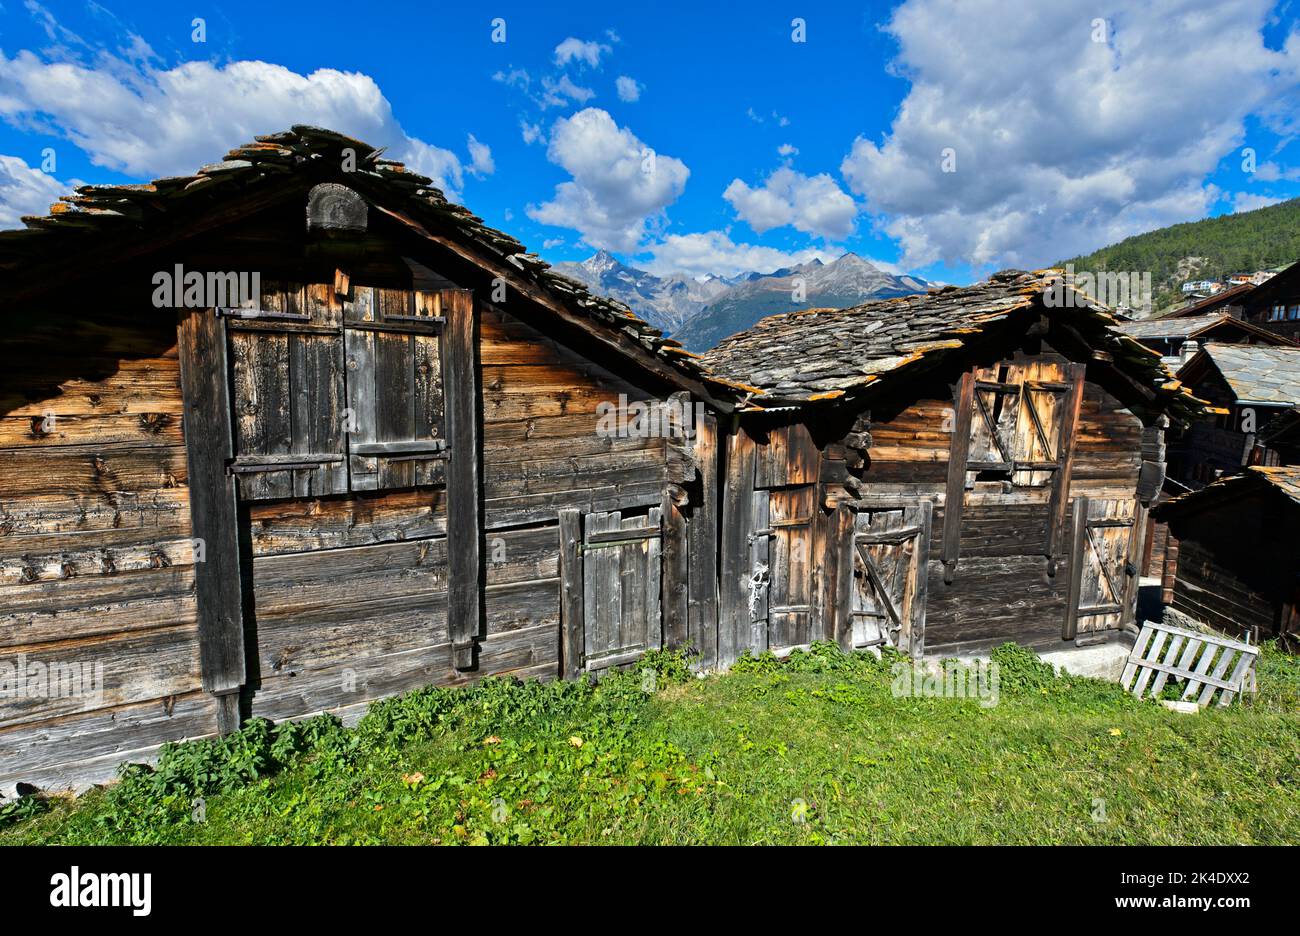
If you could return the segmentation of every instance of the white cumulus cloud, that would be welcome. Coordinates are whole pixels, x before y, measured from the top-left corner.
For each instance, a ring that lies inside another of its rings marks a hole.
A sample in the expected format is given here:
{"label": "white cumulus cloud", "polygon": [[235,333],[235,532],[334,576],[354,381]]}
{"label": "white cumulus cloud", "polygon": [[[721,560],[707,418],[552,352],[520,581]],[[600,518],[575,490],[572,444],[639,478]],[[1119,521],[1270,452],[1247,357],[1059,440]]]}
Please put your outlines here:
{"label": "white cumulus cloud", "polygon": [[574,37],[567,37],[555,48],[555,61],[557,65],[563,67],[572,62],[579,62],[591,67],[598,67],[602,54],[612,51],[610,46],[598,42],[581,40]]}
{"label": "white cumulus cloud", "polygon": [[626,76],[619,76],[616,81],[616,87],[618,96],[621,101],[628,102],[635,102],[639,100],[643,86],[633,78]]}
{"label": "white cumulus cloud", "polygon": [[626,128],[620,127],[606,111],[596,108],[587,108],[571,116],[557,120],[551,130],[547,159],[569,172],[573,179],[556,186],[554,197],[546,203],[528,206],[527,215],[537,222],[578,230],[589,245],[624,252],[635,250],[645,236],[648,222],[661,219],[666,208],[682,194],[690,171],[680,160],[654,152]]}
{"label": "white cumulus cloud", "polygon": [[[1011,5],[999,0],[906,0],[886,27],[901,48],[894,69],[912,82],[888,133],[880,141],[859,137],[840,167],[845,178],[903,248],[903,265],[913,268],[939,260],[983,266],[1035,266],[1074,255],[1144,230],[1203,216],[1220,193],[1205,181],[1223,157],[1245,142],[1245,118],[1253,113],[1281,128],[1295,115],[1276,111],[1276,103],[1294,95],[1300,75],[1300,40],[1293,34],[1281,52],[1267,48],[1261,34],[1273,0],[1248,0],[1226,5],[1207,0],[1153,0],[1137,5],[1116,0],[1083,0]],[[1095,18],[1107,20],[1104,36],[1092,25]]]}
{"label": "white cumulus cloud", "polygon": [[696,276],[710,274],[730,276],[749,271],[768,272],[818,259],[828,263],[837,256],[836,252],[811,247],[796,251],[787,251],[772,247],[734,242],[728,232],[716,230],[678,235],[669,235],[647,249],[652,259],[638,265],[657,275],[680,272]]}
{"label": "white cumulus cloud", "polygon": [[29,166],[22,158],[0,154],[0,229],[18,228],[23,226],[20,220],[23,215],[46,215],[51,205],[62,195],[69,193],[78,182],[64,183],[39,169]]}
{"label": "white cumulus cloud", "polygon": [[[230,147],[301,122],[328,127],[388,149],[389,154],[432,178],[453,197],[459,197],[465,171],[458,154],[405,133],[376,82],[366,74],[325,68],[304,75],[272,63],[249,60],[225,63],[189,62],[167,69],[152,66],[145,58],[122,59],[102,50],[90,65],[64,59],[50,60],[25,49],[9,57],[0,51],[0,118],[16,125],[36,123],[68,139],[87,153],[92,163],[140,178],[186,174],[220,157]],[[486,174],[488,165],[471,153],[475,173]]]}
{"label": "white cumulus cloud", "polygon": [[739,179],[732,180],[722,195],[734,208],[738,216],[760,234],[777,227],[792,226],[797,230],[830,239],[840,239],[852,233],[858,208],[854,200],[826,173],[808,177],[786,166],[773,172],[761,187],[752,187]]}

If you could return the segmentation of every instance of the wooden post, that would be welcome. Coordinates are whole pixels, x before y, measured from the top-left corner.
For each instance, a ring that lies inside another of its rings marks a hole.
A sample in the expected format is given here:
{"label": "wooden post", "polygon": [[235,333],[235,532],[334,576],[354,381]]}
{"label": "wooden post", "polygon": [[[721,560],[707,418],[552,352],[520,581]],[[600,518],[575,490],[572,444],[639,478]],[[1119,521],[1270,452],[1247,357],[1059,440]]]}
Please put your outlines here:
{"label": "wooden post", "polygon": [[705,669],[715,667],[718,657],[718,489],[719,455],[716,417],[707,412],[695,425],[694,453],[701,492],[699,502],[693,506],[688,531],[688,576],[688,644],[700,657],[699,665]]}
{"label": "wooden post", "polygon": [[246,680],[242,585],[235,478],[225,469],[234,456],[225,324],[212,310],[192,310],[181,314],[178,342],[189,487],[200,658],[201,686],[218,698],[217,730],[223,734],[239,728],[239,693]]}
{"label": "wooden post", "polygon": [[929,578],[928,563],[929,548],[932,526],[933,502],[924,498],[919,505],[919,517],[920,533],[916,542],[914,559],[917,581],[911,610],[910,645],[908,651],[914,660],[922,660],[924,653]]}
{"label": "wooden post", "polygon": [[688,635],[688,583],[689,579],[687,525],[680,504],[685,502],[686,492],[676,485],[669,485],[662,502],[662,561],[663,565],[662,584],[662,599],[663,645],[669,649],[680,649],[686,646]]}
{"label": "wooden post", "polygon": [[955,576],[955,570],[959,559],[961,526],[975,389],[975,375],[968,371],[962,375],[956,396],[954,420],[951,438],[946,492],[944,508],[944,523],[942,553],[945,583],[951,584]]}
{"label": "wooden post", "polygon": [[1078,616],[1081,594],[1083,569],[1086,560],[1085,551],[1087,547],[1088,498],[1084,496],[1075,498],[1073,513],[1072,546],[1070,560],[1070,575],[1066,613],[1062,634],[1063,640],[1073,640],[1077,638]]}
{"label": "wooden post", "polygon": [[1120,623],[1121,630],[1128,624],[1136,623],[1136,610],[1139,597],[1140,579],[1143,572],[1141,551],[1146,532],[1148,517],[1148,508],[1136,500],[1133,525],[1130,532],[1126,555],[1124,592],[1122,596],[1123,606]]}
{"label": "wooden post", "polygon": [[477,349],[473,295],[465,289],[443,294],[451,299],[444,311],[447,321],[444,336],[446,407],[445,418],[449,452],[447,468],[449,585],[448,592],[448,626],[452,644],[453,665],[462,671],[475,668],[475,639],[481,630],[482,602],[477,405]]}
{"label": "wooden post", "polygon": [[831,533],[832,538],[831,547],[835,554],[835,573],[831,588],[833,600],[830,616],[831,632],[828,637],[833,640],[846,652],[853,650],[853,620],[854,540],[856,528],[856,513],[846,505],[840,504],[836,508],[832,518]]}
{"label": "wooden post", "polygon": [[584,646],[584,605],[581,515],[577,509],[568,508],[559,510],[562,645],[561,650],[561,678],[576,679],[581,671]]}
{"label": "wooden post", "polygon": [[718,666],[727,667],[737,658],[742,643],[748,639],[750,621],[748,605],[749,583],[751,577],[749,536],[752,531],[752,499],[755,465],[755,445],[743,427],[738,424],[727,438],[727,457],[722,504],[721,535],[721,571],[719,587]]}
{"label": "wooden post", "polygon": [[1060,532],[1065,523],[1069,500],[1074,451],[1075,430],[1086,380],[1086,364],[1072,364],[1068,370],[1071,387],[1063,403],[1064,410],[1058,447],[1058,469],[1055,473],[1049,506],[1048,525],[1044,549],[1049,561],[1048,574],[1054,577],[1059,550]]}

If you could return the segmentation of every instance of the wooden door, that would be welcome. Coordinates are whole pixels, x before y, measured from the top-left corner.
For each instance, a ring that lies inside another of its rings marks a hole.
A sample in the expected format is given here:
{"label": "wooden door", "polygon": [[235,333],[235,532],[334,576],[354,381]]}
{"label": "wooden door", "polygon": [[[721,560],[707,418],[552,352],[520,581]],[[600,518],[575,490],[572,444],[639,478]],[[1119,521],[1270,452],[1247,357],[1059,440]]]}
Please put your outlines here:
{"label": "wooden door", "polygon": [[852,645],[855,649],[884,646],[896,647],[918,659],[923,654],[928,575],[927,564],[930,542],[932,504],[928,500],[912,505],[864,507],[857,513],[853,538],[853,578],[851,611]]}
{"label": "wooden door", "polygon": [[1119,627],[1124,619],[1133,590],[1129,581],[1137,575],[1137,569],[1130,559],[1137,522],[1137,505],[1135,500],[1098,499],[1079,497],[1074,501],[1070,585],[1063,638],[1069,640],[1083,637]]}
{"label": "wooden door", "polygon": [[570,679],[582,672],[597,672],[633,662],[648,650],[663,647],[663,630],[661,610],[662,566],[662,511],[657,506],[641,514],[625,515],[622,511],[590,513],[579,517],[576,511],[561,511],[561,541],[564,630],[564,675]]}
{"label": "wooden door", "polygon": [[816,486],[806,486],[753,491],[753,519],[755,530],[750,539],[749,615],[750,619],[749,649],[757,653],[767,649],[780,650],[808,644],[813,640],[813,600],[816,565],[813,536]]}

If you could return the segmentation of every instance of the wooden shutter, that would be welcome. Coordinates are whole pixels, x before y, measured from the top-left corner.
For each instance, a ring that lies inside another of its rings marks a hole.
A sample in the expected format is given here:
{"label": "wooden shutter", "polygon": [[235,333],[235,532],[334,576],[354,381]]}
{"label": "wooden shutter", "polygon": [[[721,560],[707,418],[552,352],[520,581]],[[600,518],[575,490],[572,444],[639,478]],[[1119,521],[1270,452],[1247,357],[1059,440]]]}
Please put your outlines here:
{"label": "wooden shutter", "polygon": [[994,471],[1011,472],[1015,458],[1017,433],[1020,410],[1021,383],[1010,373],[1010,366],[1003,365],[975,370],[967,463],[967,472]]}
{"label": "wooden shutter", "polygon": [[1062,436],[1073,385],[1066,371],[1065,365],[1051,362],[1013,363],[1008,369],[1007,380],[1020,386],[1019,407],[1012,450],[1013,460],[1012,484],[1021,487],[1040,487],[1048,485],[1062,465],[1065,446],[1070,442]]}
{"label": "wooden shutter", "polygon": [[428,292],[375,288],[356,288],[354,301],[345,304],[344,338],[346,349],[349,465],[352,490],[375,490],[445,483],[446,446],[442,340],[444,303],[448,302],[450,291]]}
{"label": "wooden shutter", "polygon": [[1074,501],[1070,589],[1063,638],[1070,639],[1121,626],[1130,593],[1129,580],[1138,570],[1128,561],[1136,523],[1136,503],[1132,500],[1097,499],[1080,497]]}
{"label": "wooden shutter", "polygon": [[249,500],[325,495],[347,491],[343,402],[344,389],[342,333],[338,326],[338,306],[330,302],[327,287],[291,287],[265,289],[258,310],[218,310],[227,321],[232,387],[234,457],[230,470],[237,477],[240,497]]}
{"label": "wooden shutter", "polygon": [[662,647],[661,588],[662,563],[661,544],[661,508],[651,508],[646,515],[623,516],[619,511],[585,515],[580,564],[582,575],[582,670],[593,672],[633,662],[648,650]]}
{"label": "wooden shutter", "polygon": [[923,652],[928,579],[927,563],[929,548],[932,504],[927,500],[913,505],[899,506],[864,507],[857,513],[853,538],[851,625],[851,645],[856,648],[890,645],[919,658]]}
{"label": "wooden shutter", "polygon": [[975,369],[964,375],[958,390],[945,502],[942,556],[946,581],[951,582],[959,556],[960,528],[964,494],[984,471],[1016,487],[1051,487],[1049,520],[1044,551],[1050,558],[1057,553],[1060,528],[1064,523],[1073,454],[1075,431],[1085,378],[1085,366],[1044,361],[1022,361]]}

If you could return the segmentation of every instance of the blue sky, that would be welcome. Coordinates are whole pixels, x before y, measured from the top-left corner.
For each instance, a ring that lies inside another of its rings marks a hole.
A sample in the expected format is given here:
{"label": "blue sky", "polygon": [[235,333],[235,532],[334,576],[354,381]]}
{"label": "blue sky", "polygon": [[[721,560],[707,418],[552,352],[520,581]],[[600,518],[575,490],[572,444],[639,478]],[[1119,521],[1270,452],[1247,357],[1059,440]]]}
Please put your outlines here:
{"label": "blue sky", "polygon": [[[1300,0],[1242,0],[1228,5],[1200,0],[1010,2],[914,0],[893,4],[516,4],[290,3],[47,3],[0,0],[0,225],[13,226],[77,182],[126,182],[191,171],[241,141],[300,122],[329,125],[377,144],[443,183],[453,196],[552,261],[583,258],[600,246],[656,272],[733,273],[854,251],[884,266],[960,283],[1002,267],[1042,265],[1154,227],[1262,205],[1300,194]],[[194,42],[194,17],[202,17],[205,42]]]}

